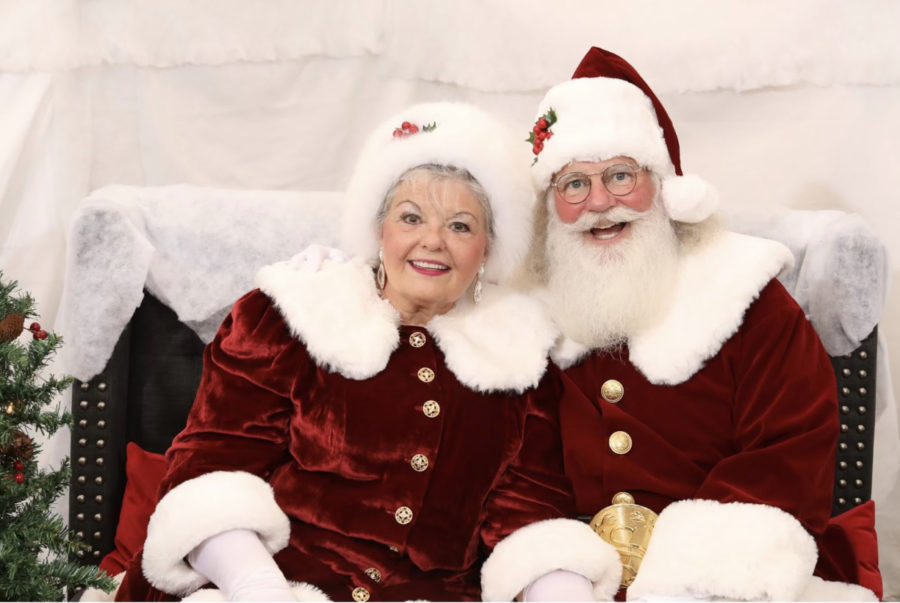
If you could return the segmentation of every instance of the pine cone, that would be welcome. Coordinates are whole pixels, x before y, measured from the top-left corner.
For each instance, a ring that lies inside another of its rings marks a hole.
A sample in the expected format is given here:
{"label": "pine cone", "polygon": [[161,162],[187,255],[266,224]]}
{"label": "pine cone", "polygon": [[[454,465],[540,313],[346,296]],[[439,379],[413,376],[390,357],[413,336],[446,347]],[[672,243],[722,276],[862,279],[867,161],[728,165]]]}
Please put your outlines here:
{"label": "pine cone", "polygon": [[22,431],[16,430],[13,434],[13,440],[11,444],[7,446],[0,446],[0,456],[4,456],[20,460],[28,460],[32,458],[34,451],[34,443],[32,439]]}
{"label": "pine cone", "polygon": [[11,313],[4,317],[0,322],[0,343],[4,343],[15,339],[23,332],[25,315],[17,312]]}

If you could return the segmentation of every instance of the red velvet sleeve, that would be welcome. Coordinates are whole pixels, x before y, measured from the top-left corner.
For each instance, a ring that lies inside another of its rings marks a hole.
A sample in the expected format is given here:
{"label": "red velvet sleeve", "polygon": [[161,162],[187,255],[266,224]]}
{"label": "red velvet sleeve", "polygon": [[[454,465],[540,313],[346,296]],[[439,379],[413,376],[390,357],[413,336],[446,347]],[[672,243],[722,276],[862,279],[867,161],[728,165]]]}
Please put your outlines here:
{"label": "red velvet sleeve", "polygon": [[818,533],[823,530],[830,514],[838,427],[835,377],[829,359],[816,334],[800,308],[777,281],[772,281],[748,311],[742,327],[734,341],[734,446],[739,452],[722,460],[711,470],[694,497],[726,502],[735,501],[763,503],[781,508],[797,518],[810,531]]}
{"label": "red velvet sleeve", "polygon": [[279,312],[268,297],[256,289],[237,301],[212,342],[205,349],[201,382],[185,428],[174,440],[167,454],[169,468],[160,490],[160,496],[182,482],[212,471],[245,471],[266,478],[274,466],[287,452],[288,433],[292,402],[289,396],[294,377],[311,364],[303,346],[291,336]]}
{"label": "red velvet sleeve", "polygon": [[518,528],[540,520],[562,517],[571,517],[575,515],[575,506],[570,483],[564,472],[559,428],[558,407],[561,388],[556,367],[551,365],[538,388],[530,394],[531,400],[529,411],[525,418],[522,445],[512,463],[508,466],[486,502],[487,516],[481,530],[482,540],[489,548]]}

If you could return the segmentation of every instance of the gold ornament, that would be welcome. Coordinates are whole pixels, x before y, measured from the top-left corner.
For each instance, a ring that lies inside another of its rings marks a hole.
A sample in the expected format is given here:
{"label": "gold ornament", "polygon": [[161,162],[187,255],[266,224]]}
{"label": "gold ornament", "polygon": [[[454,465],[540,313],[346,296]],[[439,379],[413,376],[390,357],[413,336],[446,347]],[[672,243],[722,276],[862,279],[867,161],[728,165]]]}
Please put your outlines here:
{"label": "gold ornament", "polygon": [[15,406],[14,402],[9,402],[5,409],[5,411],[7,415],[11,415],[15,413]]}
{"label": "gold ornament", "polygon": [[597,534],[616,548],[622,560],[623,570],[620,586],[625,589],[634,581],[650,540],[651,534],[658,515],[650,509],[634,503],[634,499],[628,492],[619,492],[612,499],[613,504],[604,508],[592,518],[590,525]]}

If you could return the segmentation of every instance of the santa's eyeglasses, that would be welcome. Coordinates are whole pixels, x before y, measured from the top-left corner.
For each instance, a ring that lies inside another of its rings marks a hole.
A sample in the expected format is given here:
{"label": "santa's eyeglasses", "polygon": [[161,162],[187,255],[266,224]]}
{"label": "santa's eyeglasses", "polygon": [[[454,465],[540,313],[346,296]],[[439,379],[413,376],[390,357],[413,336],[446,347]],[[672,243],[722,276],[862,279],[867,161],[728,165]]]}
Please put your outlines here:
{"label": "santa's eyeglasses", "polygon": [[605,189],[613,196],[625,196],[633,191],[643,168],[626,164],[615,164],[600,172],[591,173],[571,172],[561,175],[551,183],[556,189],[562,199],[569,204],[576,204],[584,202],[590,194],[592,178],[596,176],[601,176],[601,180]]}

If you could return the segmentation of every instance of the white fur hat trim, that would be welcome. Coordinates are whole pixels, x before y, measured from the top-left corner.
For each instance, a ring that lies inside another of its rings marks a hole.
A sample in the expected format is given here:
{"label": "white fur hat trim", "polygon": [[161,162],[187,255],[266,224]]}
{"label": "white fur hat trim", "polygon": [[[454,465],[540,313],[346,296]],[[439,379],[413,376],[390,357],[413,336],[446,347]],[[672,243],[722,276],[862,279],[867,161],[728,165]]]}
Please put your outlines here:
{"label": "white fur hat trim", "polygon": [[166,593],[183,595],[192,592],[207,582],[206,578],[195,571],[184,561],[188,553],[207,538],[231,529],[246,529],[255,531],[269,552],[273,554],[287,545],[290,533],[289,519],[276,503],[272,489],[267,482],[251,473],[216,471],[185,481],[168,492],[159,502],[149,522],[143,554],[142,569],[149,583]]}
{"label": "white fur hat trim", "polygon": [[[387,192],[400,175],[409,169],[424,164],[450,165],[467,170],[484,188],[488,195],[494,220],[494,239],[491,244],[484,276],[488,281],[497,282],[509,275],[525,255],[529,241],[531,225],[531,212],[535,197],[529,181],[527,147],[517,140],[496,120],[485,112],[469,104],[444,102],[419,104],[402,111],[378,126],[370,136],[362,151],[347,190],[347,199],[341,227],[341,247],[353,255],[360,255],[373,264],[377,256],[380,235],[374,220]],[[392,133],[405,121],[418,125],[418,133],[396,138]],[[434,124],[434,129],[425,132],[424,126]]]}
{"label": "white fur hat trim", "polygon": [[674,220],[684,222],[699,222],[710,216],[717,209],[718,196],[714,188],[698,177],[677,175],[651,100],[636,86],[622,79],[595,77],[569,80],[551,88],[540,103],[536,120],[553,110],[557,121],[548,128],[553,135],[544,141],[544,145],[532,167],[532,179],[537,190],[546,190],[554,174],[573,161],[601,161],[620,156],[630,157],[656,174],[662,181],[662,196],[668,215]]}

